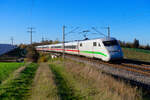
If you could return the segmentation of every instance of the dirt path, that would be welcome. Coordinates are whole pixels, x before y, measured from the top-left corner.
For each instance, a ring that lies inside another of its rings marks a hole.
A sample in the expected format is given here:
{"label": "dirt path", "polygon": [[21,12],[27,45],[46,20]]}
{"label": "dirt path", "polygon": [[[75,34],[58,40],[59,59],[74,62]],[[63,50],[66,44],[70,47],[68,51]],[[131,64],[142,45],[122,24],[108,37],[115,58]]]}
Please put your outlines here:
{"label": "dirt path", "polygon": [[50,69],[48,64],[46,63],[41,63],[36,73],[33,84],[33,87],[31,91],[31,98],[28,100],[59,100],[59,96],[57,96],[57,91],[56,86],[53,80],[53,76]]}

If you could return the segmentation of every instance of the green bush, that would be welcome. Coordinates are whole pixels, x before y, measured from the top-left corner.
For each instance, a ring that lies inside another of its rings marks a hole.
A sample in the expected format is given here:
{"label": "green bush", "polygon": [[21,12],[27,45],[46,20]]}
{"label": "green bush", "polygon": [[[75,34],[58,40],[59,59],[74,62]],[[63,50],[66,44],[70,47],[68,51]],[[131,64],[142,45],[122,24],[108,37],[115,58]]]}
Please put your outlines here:
{"label": "green bush", "polygon": [[50,60],[51,58],[52,57],[48,54],[44,53],[40,53],[40,56],[38,62],[46,62]]}

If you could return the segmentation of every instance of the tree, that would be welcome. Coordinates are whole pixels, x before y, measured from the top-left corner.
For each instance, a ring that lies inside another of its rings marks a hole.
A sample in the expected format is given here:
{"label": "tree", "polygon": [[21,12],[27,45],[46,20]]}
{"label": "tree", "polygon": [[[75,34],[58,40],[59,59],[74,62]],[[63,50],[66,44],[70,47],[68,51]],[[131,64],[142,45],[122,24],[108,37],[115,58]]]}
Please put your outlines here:
{"label": "tree", "polygon": [[37,51],[34,46],[31,45],[27,47],[27,55],[26,56],[28,61],[35,62],[37,62],[39,57],[39,53]]}
{"label": "tree", "polygon": [[24,44],[20,44],[19,47],[22,49],[24,49],[28,46]]}
{"label": "tree", "polygon": [[150,50],[150,47],[148,43],[145,47],[146,50]]}
{"label": "tree", "polygon": [[138,41],[135,37],[133,45],[134,48],[138,48],[140,44],[139,43],[139,39]]}

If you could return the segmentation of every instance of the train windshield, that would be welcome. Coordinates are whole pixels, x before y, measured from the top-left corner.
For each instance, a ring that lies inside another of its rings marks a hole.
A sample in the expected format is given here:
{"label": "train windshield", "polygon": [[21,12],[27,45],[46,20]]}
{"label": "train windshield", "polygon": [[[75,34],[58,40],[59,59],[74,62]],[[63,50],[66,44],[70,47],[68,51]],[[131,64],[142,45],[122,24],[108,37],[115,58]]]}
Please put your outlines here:
{"label": "train windshield", "polygon": [[118,45],[118,42],[115,40],[111,40],[113,41],[103,41],[104,46],[111,46]]}

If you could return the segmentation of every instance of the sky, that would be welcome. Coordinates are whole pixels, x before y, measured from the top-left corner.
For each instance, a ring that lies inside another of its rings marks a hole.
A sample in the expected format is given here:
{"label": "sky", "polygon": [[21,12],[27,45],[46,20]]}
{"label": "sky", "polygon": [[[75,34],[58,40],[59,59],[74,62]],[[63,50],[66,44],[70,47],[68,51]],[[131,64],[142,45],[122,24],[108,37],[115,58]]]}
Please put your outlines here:
{"label": "sky", "polygon": [[[150,0],[0,0],[0,35],[1,33],[0,43],[11,43],[10,37],[14,37],[14,44],[26,43],[26,44],[30,43],[30,34],[26,31],[28,31],[28,27],[34,27],[35,34],[33,32],[33,42],[40,42],[43,37],[50,40],[62,40],[62,28],[64,24],[66,26],[65,30],[66,34],[72,32],[65,36],[67,41],[83,39],[83,35],[82,31],[86,30],[90,30],[89,35],[88,33],[88,38],[93,38],[104,37],[99,34],[92,34],[97,32],[91,29],[94,27],[99,31],[106,35],[107,35],[107,31],[104,27],[110,26],[111,36],[123,41],[132,42],[136,37],[140,42],[140,43],[145,45],[150,43]],[[72,31],[74,29],[78,30]]]}

